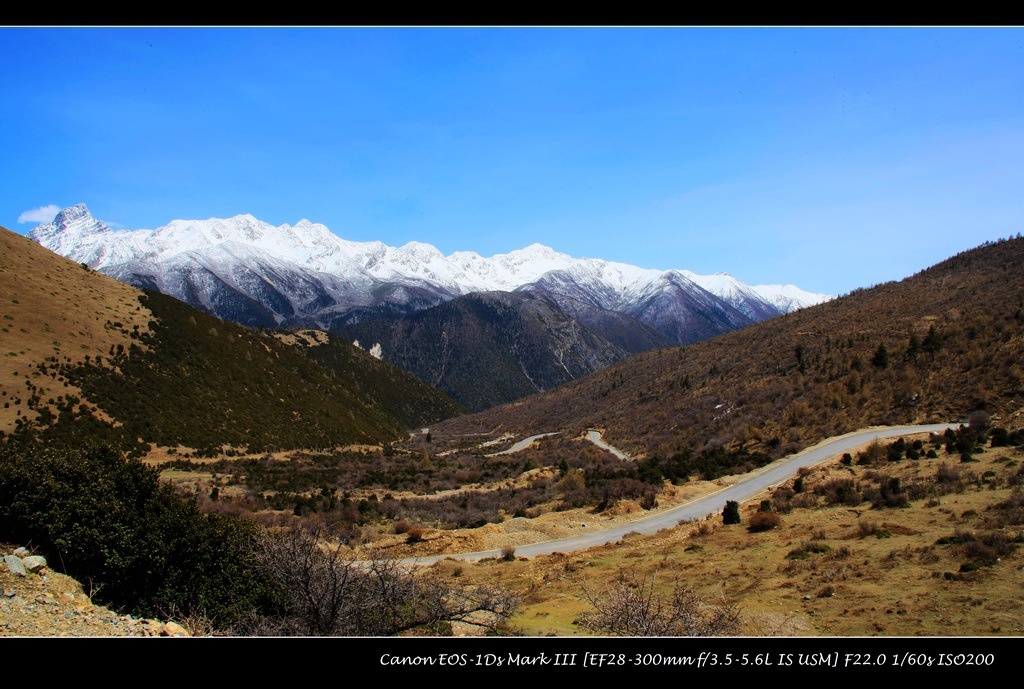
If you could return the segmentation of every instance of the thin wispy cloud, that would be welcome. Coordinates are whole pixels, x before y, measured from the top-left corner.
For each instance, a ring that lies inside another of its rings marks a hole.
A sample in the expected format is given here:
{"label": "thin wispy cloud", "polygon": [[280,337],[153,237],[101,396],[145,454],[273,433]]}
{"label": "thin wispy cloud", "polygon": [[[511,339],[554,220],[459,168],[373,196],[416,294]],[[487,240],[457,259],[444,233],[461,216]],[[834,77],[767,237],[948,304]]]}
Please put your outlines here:
{"label": "thin wispy cloud", "polygon": [[18,223],[27,223],[31,222],[38,223],[46,223],[52,221],[61,208],[52,204],[34,209],[25,211],[18,216]]}

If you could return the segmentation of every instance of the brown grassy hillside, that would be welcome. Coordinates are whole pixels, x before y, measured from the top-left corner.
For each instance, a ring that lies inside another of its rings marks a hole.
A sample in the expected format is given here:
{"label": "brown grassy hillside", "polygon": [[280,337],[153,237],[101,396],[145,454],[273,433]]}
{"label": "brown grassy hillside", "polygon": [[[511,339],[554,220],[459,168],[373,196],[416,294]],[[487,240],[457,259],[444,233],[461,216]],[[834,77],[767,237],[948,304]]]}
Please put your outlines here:
{"label": "brown grassy hillside", "polygon": [[44,400],[70,395],[82,397],[81,391],[56,377],[42,376],[35,369],[36,364],[49,358],[65,363],[79,363],[108,355],[112,347],[129,347],[133,340],[126,334],[137,327],[141,333],[149,332],[147,325],[152,316],[139,302],[140,291],[106,276],[87,269],[41,247],[27,238],[0,227],[0,401],[0,431],[11,432],[19,416],[35,420],[39,414],[28,408],[27,400],[34,394]]}
{"label": "brown grassy hillside", "polygon": [[227,446],[254,451],[328,447],[367,442],[374,444],[403,437],[406,430],[461,412],[461,408],[442,394],[410,375],[337,338],[279,337],[274,333],[225,322],[159,293],[145,293],[80,266],[16,234],[0,229],[0,401],[0,434],[46,444],[78,444],[84,441],[112,443],[131,452],[146,452],[154,445],[173,447],[181,445],[214,455]]}
{"label": "brown grassy hillside", "polygon": [[961,254],[902,281],[883,284],[691,346],[645,353],[551,392],[478,414],[454,419],[433,429],[435,436],[510,432],[523,434],[562,429],[574,434],[588,427],[604,428],[608,441],[637,455],[670,455],[688,446],[698,450],[722,446],[768,452],[776,457],[820,439],[870,425],[946,421],[964,418],[973,410],[984,410],[1006,425],[1015,425],[1024,395],[1024,238],[989,244]]}

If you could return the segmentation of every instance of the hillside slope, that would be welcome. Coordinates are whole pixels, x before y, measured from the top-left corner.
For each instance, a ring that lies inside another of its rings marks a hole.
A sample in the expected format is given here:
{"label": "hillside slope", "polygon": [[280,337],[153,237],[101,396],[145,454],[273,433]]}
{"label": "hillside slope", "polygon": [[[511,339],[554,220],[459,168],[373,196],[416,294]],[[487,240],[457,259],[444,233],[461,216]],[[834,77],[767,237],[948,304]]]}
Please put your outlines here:
{"label": "hillside slope", "polygon": [[1005,421],[1019,412],[1024,394],[1024,240],[1018,238],[992,243],[963,253],[904,280],[874,287],[689,346],[641,354],[559,389],[472,416],[455,419],[434,429],[435,437],[500,431],[525,434],[559,430],[577,433],[590,426],[604,429],[608,441],[637,455],[671,455],[687,448],[708,451],[721,447],[759,451],[778,456],[825,437],[871,425],[950,421],[980,410]]}
{"label": "hillside slope", "polygon": [[[471,410],[480,410],[553,388],[626,358],[629,353],[578,322],[550,302],[528,293],[484,292],[460,297],[423,311],[402,318],[366,320],[340,329],[342,335],[366,344],[379,343],[385,360],[415,374],[421,379],[443,391]],[[633,321],[634,329],[641,332],[645,327]]]}
{"label": "hillside slope", "polygon": [[259,451],[288,448],[318,448],[353,443],[378,443],[399,438],[407,429],[459,413],[458,405],[414,377],[326,334],[298,339],[225,322],[156,292],[144,293],[65,260],[26,239],[2,229],[3,266],[0,272],[5,355],[0,391],[6,410],[7,432],[48,441],[76,439],[105,440],[138,449],[150,443],[210,450],[226,445]]}

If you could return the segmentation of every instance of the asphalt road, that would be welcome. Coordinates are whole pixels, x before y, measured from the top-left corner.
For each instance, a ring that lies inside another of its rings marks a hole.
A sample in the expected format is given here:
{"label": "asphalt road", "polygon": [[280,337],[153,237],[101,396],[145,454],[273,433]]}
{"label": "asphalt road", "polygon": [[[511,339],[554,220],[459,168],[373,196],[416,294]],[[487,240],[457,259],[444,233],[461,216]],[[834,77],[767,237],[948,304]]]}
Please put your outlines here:
{"label": "asphalt road", "polygon": [[485,455],[487,457],[492,457],[516,453],[526,449],[538,440],[544,437],[560,434],[557,432],[550,432],[530,436],[517,442],[509,448],[505,450]]}
{"label": "asphalt road", "polygon": [[[632,522],[609,529],[538,543],[516,546],[515,556],[532,557],[556,552],[569,553],[619,541],[628,533],[652,534],[678,525],[680,521],[700,519],[709,515],[721,513],[727,501],[732,500],[742,503],[771,487],[794,476],[800,468],[816,465],[838,455],[878,440],[922,433],[944,432],[948,428],[956,428],[960,424],[935,424],[914,426],[875,427],[828,439],[799,453],[779,460],[735,484],[686,504],[650,515]],[[448,558],[470,561],[491,557],[501,557],[500,549],[478,552],[417,557],[402,561],[407,564],[430,564]]]}

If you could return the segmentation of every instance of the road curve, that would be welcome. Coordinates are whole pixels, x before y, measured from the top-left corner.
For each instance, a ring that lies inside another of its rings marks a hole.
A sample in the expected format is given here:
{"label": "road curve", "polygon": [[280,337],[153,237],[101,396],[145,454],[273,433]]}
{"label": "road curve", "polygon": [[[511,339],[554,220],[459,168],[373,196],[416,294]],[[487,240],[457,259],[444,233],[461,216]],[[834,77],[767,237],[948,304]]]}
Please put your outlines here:
{"label": "road curve", "polygon": [[[517,556],[531,557],[559,552],[568,553],[619,541],[628,533],[653,534],[663,529],[676,526],[680,521],[698,519],[721,512],[728,500],[743,502],[771,487],[794,476],[800,468],[819,464],[839,454],[878,440],[923,433],[942,433],[948,428],[957,428],[959,424],[933,424],[912,426],[875,427],[831,438],[791,456],[778,460],[737,483],[691,502],[610,529],[532,544],[516,546],[515,551]],[[491,557],[501,557],[500,549],[467,553],[425,556],[401,560],[405,564],[427,565],[449,558],[458,560],[473,561]]]}
{"label": "road curve", "polygon": [[540,439],[548,436],[557,435],[561,432],[553,432],[543,433],[530,436],[517,442],[509,448],[505,450],[485,455],[485,457],[492,457],[516,453],[526,449]]}
{"label": "road curve", "polygon": [[609,452],[621,460],[626,461],[632,461],[632,458],[623,452],[603,441],[601,432],[597,430],[588,430],[586,433],[586,438],[595,445]]}

